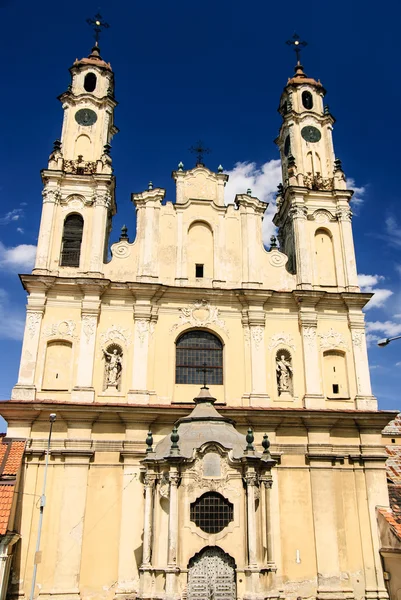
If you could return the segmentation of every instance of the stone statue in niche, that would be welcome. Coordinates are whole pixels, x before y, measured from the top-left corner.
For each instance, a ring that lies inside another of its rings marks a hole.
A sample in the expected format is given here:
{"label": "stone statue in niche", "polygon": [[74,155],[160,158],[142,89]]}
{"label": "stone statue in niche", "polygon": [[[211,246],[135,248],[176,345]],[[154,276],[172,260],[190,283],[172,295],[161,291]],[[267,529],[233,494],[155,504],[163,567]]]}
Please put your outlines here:
{"label": "stone statue in niche", "polygon": [[291,362],[291,357],[290,353],[286,350],[278,350],[276,357],[276,371],[278,391],[280,397],[288,396],[288,397],[293,395],[293,370]]}
{"label": "stone statue in niche", "polygon": [[109,388],[113,388],[116,390],[120,390],[120,384],[122,369],[122,361],[123,353],[120,347],[116,345],[111,345],[113,346],[109,346],[107,350],[103,349],[103,355],[106,362],[105,367],[105,389]]}

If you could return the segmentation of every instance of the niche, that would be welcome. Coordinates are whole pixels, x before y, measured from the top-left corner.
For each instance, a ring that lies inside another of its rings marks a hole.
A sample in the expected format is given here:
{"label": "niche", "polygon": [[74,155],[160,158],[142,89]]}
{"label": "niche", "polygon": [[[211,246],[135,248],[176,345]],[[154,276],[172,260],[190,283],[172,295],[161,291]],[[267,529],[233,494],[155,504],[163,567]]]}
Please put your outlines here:
{"label": "niche", "polygon": [[121,379],[123,367],[123,352],[121,347],[117,344],[111,344],[105,349],[103,349],[103,357],[105,361],[104,371],[103,388],[104,391],[121,391]]}
{"label": "niche", "polygon": [[323,286],[336,286],[337,284],[336,269],[332,235],[327,229],[320,228],[315,231],[315,250],[317,274],[317,284]]}
{"label": "niche", "polygon": [[72,354],[72,344],[67,341],[52,341],[47,344],[42,389],[45,390],[68,391],[70,388],[71,366]]}
{"label": "niche", "polygon": [[349,398],[348,380],[346,361],[346,357],[344,352],[337,350],[329,350],[323,353],[324,371],[324,381],[326,396],[328,398]]}
{"label": "niche", "polygon": [[285,349],[279,349],[276,354],[276,372],[278,396],[282,399],[293,397],[294,390],[293,389],[293,371],[291,353]]}
{"label": "niche", "polygon": [[196,221],[189,226],[187,242],[187,271],[189,279],[196,278],[204,278],[213,279],[214,254],[213,239],[213,234],[211,228],[206,222],[200,221]]}

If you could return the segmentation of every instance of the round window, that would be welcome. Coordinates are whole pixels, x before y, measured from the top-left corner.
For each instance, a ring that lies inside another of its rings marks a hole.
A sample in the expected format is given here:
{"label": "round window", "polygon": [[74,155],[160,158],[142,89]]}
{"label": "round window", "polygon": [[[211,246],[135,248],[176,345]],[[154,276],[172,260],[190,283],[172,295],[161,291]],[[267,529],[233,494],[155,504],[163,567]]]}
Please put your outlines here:
{"label": "round window", "polygon": [[233,519],[233,504],[221,495],[214,492],[207,492],[190,505],[190,519],[206,533],[217,533],[223,530]]}

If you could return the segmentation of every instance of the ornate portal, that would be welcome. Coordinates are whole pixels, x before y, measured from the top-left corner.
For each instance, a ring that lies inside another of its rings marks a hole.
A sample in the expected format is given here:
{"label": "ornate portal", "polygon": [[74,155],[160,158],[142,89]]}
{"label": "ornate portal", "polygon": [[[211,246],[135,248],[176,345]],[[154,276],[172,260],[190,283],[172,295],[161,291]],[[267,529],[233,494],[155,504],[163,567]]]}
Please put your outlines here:
{"label": "ornate portal", "polygon": [[192,558],[189,563],[188,580],[188,600],[235,600],[236,596],[235,571],[235,563],[233,558],[217,547],[213,548],[209,547],[204,550]]}

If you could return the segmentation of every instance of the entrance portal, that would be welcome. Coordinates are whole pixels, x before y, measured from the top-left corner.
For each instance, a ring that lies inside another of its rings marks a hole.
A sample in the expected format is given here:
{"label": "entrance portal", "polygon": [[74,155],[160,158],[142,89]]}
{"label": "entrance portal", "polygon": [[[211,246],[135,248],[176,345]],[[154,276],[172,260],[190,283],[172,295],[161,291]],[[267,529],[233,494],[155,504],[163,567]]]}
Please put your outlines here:
{"label": "entrance portal", "polygon": [[233,558],[217,547],[207,547],[189,560],[188,583],[188,591],[187,596],[188,600],[235,600],[236,596],[235,571],[235,562]]}

